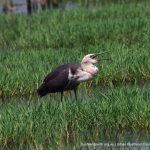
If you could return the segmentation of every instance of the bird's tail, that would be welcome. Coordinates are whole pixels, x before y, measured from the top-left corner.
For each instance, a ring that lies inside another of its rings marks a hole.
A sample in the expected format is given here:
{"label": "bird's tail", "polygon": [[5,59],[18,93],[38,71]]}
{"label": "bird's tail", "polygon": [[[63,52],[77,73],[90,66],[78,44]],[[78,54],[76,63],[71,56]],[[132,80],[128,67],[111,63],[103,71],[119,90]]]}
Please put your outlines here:
{"label": "bird's tail", "polygon": [[45,96],[48,92],[48,88],[47,84],[43,83],[37,90],[37,92],[40,97]]}

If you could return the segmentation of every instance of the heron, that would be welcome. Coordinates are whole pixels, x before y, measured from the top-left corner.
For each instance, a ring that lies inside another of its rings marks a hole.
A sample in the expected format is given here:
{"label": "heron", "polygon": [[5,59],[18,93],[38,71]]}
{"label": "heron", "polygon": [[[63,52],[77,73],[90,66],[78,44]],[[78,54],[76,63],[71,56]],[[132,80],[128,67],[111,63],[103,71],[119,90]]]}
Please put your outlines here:
{"label": "heron", "polygon": [[69,63],[62,65],[58,67],[47,75],[43,81],[43,82],[39,88],[37,90],[38,95],[41,97],[42,97],[48,94],[49,93],[54,93],[58,92],[61,93],[61,102],[63,99],[63,95],[64,91],[73,90],[75,95],[75,99],[77,100],[77,87],[78,87],[80,83],[94,79],[98,74],[99,70],[96,66],[95,64],[98,62],[105,60],[112,60],[109,58],[101,59],[96,56],[110,52],[108,51],[100,51],[102,52],[97,52],[92,54],[88,54],[84,56],[81,62],[82,63]]}

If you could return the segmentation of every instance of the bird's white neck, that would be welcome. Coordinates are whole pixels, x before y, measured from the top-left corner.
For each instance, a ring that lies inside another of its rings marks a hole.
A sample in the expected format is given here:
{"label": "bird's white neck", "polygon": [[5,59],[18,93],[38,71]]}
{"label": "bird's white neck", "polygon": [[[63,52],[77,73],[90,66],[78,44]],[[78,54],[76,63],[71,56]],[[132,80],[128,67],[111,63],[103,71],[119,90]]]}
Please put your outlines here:
{"label": "bird's white neck", "polygon": [[94,76],[98,74],[98,69],[94,64],[90,63],[86,63],[88,62],[84,63],[81,63],[81,68],[85,71],[89,73]]}
{"label": "bird's white neck", "polygon": [[[98,73],[98,68],[94,65],[91,63],[81,63],[81,66],[77,71],[76,75],[73,75],[73,78],[78,79],[76,81],[80,83],[80,82],[89,81],[87,80],[92,80]],[[68,77],[70,78],[70,74]],[[71,74],[71,73],[72,72],[68,73]]]}

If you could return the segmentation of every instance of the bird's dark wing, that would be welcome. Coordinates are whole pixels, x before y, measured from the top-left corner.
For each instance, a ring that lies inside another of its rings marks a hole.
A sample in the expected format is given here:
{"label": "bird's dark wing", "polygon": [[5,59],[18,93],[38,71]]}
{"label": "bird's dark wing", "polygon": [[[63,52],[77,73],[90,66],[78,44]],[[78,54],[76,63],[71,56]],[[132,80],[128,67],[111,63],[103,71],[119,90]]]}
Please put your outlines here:
{"label": "bird's dark wing", "polygon": [[49,90],[49,92],[58,92],[63,91],[65,87],[66,87],[69,82],[68,77],[68,69],[64,69],[62,72],[57,74],[53,79],[49,80],[45,83],[47,86]]}
{"label": "bird's dark wing", "polygon": [[51,77],[49,81],[48,79],[44,82],[43,82],[41,86],[37,89],[38,95],[43,96],[49,93],[60,92],[64,90],[68,83],[69,82],[68,77],[67,69],[65,70],[64,70],[60,73],[55,76],[55,78],[51,79]]}
{"label": "bird's dark wing", "polygon": [[59,67],[55,70],[49,74],[47,75],[42,84],[38,89],[37,91],[40,96],[43,96],[47,94],[47,93],[60,92],[66,90],[71,89],[78,85],[79,84],[76,84],[72,83],[68,78],[69,70],[70,68],[71,73],[74,74],[75,74],[77,70],[80,66],[80,64],[66,64],[64,65],[63,65]]}
{"label": "bird's dark wing", "polygon": [[71,63],[67,63],[69,64],[65,64],[61,66],[60,66],[46,76],[43,82],[48,82],[49,80],[53,80],[54,79],[60,74],[63,72],[67,71],[68,69],[69,71],[69,67],[71,69],[72,73],[75,73],[78,67],[79,69],[80,65],[81,64]]}

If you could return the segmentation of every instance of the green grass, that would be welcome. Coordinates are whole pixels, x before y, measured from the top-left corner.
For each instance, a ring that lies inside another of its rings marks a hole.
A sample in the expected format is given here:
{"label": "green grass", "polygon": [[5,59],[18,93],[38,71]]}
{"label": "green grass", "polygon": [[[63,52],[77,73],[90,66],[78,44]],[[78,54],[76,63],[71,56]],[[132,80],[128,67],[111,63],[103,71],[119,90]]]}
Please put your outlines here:
{"label": "green grass", "polygon": [[64,11],[60,10],[34,14],[32,17],[16,15],[14,16],[0,16],[1,25],[1,29],[0,33],[1,37],[1,41],[0,46],[3,47],[31,48],[45,48],[49,47],[54,48],[60,48],[65,47],[69,48],[76,47],[86,48],[91,45],[94,46],[103,46],[103,48],[110,48],[110,46],[118,45],[122,46],[124,45],[131,48],[135,46],[136,48],[144,46],[142,45],[148,46],[149,34],[149,16],[148,18],[150,12],[148,6],[145,5],[145,3],[140,3],[136,4],[132,4],[116,5],[111,4],[107,6],[104,6],[98,9],[90,10],[86,10]]}
{"label": "green grass", "polygon": [[[34,93],[39,84],[41,83],[47,73],[57,66],[63,63],[70,62],[79,62],[83,55],[84,55],[82,51],[75,50],[70,52],[70,49],[62,49],[56,50],[52,49],[40,50],[38,51],[34,49],[17,51],[12,50],[6,51],[2,53],[2,61],[5,66],[2,66],[2,72],[0,80],[0,88],[4,95],[10,95],[21,94],[19,95],[30,93]],[[149,66],[150,62],[148,51],[141,53],[137,50],[133,51],[125,51],[122,49],[118,50],[123,52],[119,55],[118,52],[114,50],[104,58],[110,57],[114,60],[111,62],[103,62],[98,65],[100,72],[99,76],[93,81],[97,86],[110,84],[117,82],[124,83],[132,81],[142,81],[146,80],[148,81],[150,77],[149,74],[150,67]]]}
{"label": "green grass", "polygon": [[150,41],[149,43],[150,35],[150,17],[149,19],[150,11],[148,5],[144,2],[136,2],[138,3],[122,4],[113,4],[105,5],[97,9],[88,10],[84,9],[79,10],[65,11],[60,10],[41,12],[37,13],[32,16],[18,15],[0,15],[0,23],[0,66],[1,75],[0,82],[0,95],[13,95],[17,94],[21,95],[29,93],[34,93],[36,88],[42,81],[46,74],[58,65],[69,62],[80,62],[82,58],[85,54],[94,52],[98,50],[110,50],[111,52],[104,57],[110,57],[114,60],[111,62],[103,62],[97,65],[101,69],[100,74],[93,83],[97,85],[102,85],[104,86],[119,83],[138,82],[142,83],[150,81],[150,49]]}
{"label": "green grass", "polygon": [[[125,87],[117,87],[101,92],[100,88],[95,91],[91,91],[87,90],[83,91],[79,94],[79,100],[74,102],[74,98],[70,98],[69,95],[65,95],[65,100],[61,104],[60,99],[57,95],[45,98],[38,101],[36,97],[21,98],[17,97],[16,99],[1,103],[0,118],[0,147],[7,147],[16,146],[22,148],[29,145],[35,147],[36,144],[40,146],[52,146],[60,147],[66,145],[71,145],[77,144],[83,142],[100,142],[103,138],[108,141],[113,141],[118,139],[118,142],[122,140],[122,136],[118,136],[125,131],[129,131],[134,132],[145,130],[149,131],[150,127],[150,87],[148,86],[141,87],[133,86],[127,86]],[[118,137],[114,137],[117,133]]]}
{"label": "green grass", "polygon": [[[100,142],[104,136],[105,141],[113,140],[114,135],[121,132],[132,131],[130,132],[145,130],[150,130],[150,67],[150,41],[150,14],[149,3],[141,2],[127,4],[119,4],[109,3],[109,5],[104,5],[97,9],[86,10],[86,9],[67,11],[60,10],[40,12],[31,16],[19,15],[0,15],[0,94],[1,98],[0,103],[0,148],[10,149],[13,145],[13,149],[35,149],[37,145],[39,149],[46,148],[55,145],[55,148],[63,149],[64,145],[73,145],[82,142]],[[37,97],[28,96],[36,93],[37,88],[44,78],[46,74],[59,65],[69,62],[80,62],[82,58],[85,54],[94,52],[99,50],[110,50],[110,54],[105,54],[104,58],[112,58],[113,62],[102,62],[97,65],[100,69],[100,74],[91,84],[89,82],[80,86],[84,89],[79,88],[79,100],[75,101],[69,94],[65,94],[65,101],[60,102],[60,95],[56,94],[43,98],[38,101]],[[124,86],[132,82],[135,86]],[[19,95],[19,97],[15,97],[8,99],[13,95]],[[28,95],[27,97],[21,97],[21,95]],[[118,136],[120,142],[123,138]],[[4,94],[7,98],[2,99]],[[141,87],[137,86],[139,82]],[[123,84],[124,87],[118,85]],[[96,86],[96,92],[94,86]]]}

